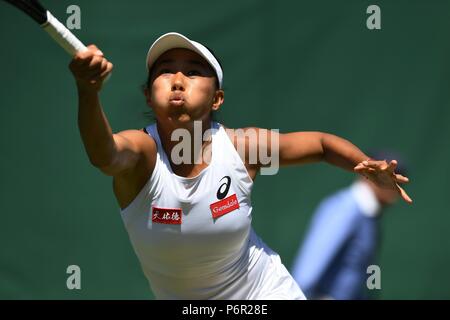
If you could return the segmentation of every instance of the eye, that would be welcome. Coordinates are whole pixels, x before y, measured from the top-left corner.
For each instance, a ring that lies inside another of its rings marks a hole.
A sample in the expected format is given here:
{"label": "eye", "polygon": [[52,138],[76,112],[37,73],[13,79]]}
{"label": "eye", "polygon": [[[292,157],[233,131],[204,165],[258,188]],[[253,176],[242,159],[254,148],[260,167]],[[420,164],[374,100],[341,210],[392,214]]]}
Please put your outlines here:
{"label": "eye", "polygon": [[161,68],[163,69],[160,69],[158,73],[159,75],[172,73],[172,72],[171,70],[166,68]]}
{"label": "eye", "polygon": [[200,71],[196,70],[190,70],[187,75],[190,76],[197,76],[201,75]]}

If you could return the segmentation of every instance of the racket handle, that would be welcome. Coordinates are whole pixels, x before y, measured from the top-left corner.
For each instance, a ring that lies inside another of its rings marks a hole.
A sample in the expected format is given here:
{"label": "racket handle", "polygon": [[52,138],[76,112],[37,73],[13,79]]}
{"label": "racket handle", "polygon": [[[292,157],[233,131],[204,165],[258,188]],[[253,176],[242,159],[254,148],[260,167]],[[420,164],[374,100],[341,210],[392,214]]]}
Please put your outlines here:
{"label": "racket handle", "polygon": [[42,26],[43,29],[63,48],[71,55],[74,56],[78,52],[87,50],[86,46],[68,29],[59,21],[47,10],[47,21]]}
{"label": "racket handle", "polygon": [[[40,26],[63,48],[73,57],[77,52],[87,51],[87,47],[68,29],[47,10],[47,22]],[[105,79],[104,81],[107,82],[111,76],[111,72]]]}

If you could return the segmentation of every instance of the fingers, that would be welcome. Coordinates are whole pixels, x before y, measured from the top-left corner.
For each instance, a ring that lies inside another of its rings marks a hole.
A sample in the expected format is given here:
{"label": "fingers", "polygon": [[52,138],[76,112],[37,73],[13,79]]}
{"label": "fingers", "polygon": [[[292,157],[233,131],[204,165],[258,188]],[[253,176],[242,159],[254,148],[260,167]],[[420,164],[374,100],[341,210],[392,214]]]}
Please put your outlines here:
{"label": "fingers", "polygon": [[358,164],[358,165],[354,167],[354,171],[360,173],[366,172],[371,173],[375,173],[377,170],[373,168],[367,167],[361,164]]}
{"label": "fingers", "polygon": [[107,78],[107,76],[111,73],[113,66],[113,64],[109,62],[107,62],[107,64],[104,70],[94,78],[96,79],[94,80],[98,81],[102,81]]}
{"label": "fingers", "polygon": [[399,183],[408,183],[409,181],[409,179],[408,178],[403,176],[399,174],[395,174],[396,181]]}
{"label": "fingers", "polygon": [[85,58],[95,55],[104,57],[103,56],[103,52],[94,45],[90,45],[88,46],[86,51],[77,52],[77,53],[74,57],[74,58],[87,59]]}
{"label": "fingers", "polygon": [[412,200],[405,191],[404,189],[397,185],[398,190],[401,196],[407,203],[412,204],[413,201]]}
{"label": "fingers", "polygon": [[368,178],[374,178],[377,185],[381,187],[396,188],[399,193],[404,200],[405,201],[410,204],[413,202],[409,196],[404,189],[399,186],[399,183],[408,183],[410,179],[400,174],[396,174],[395,171],[398,164],[396,160],[393,160],[388,163],[385,161],[367,160],[369,161],[363,161],[359,163],[354,167],[354,171]]}
{"label": "fingers", "polygon": [[91,45],[86,48],[89,50],[77,52],[77,54],[73,57],[73,61],[77,64],[89,64],[93,57],[97,56],[102,57],[104,56],[102,51],[98,49],[95,45]]}
{"label": "fingers", "polygon": [[78,52],[74,57],[69,66],[69,67],[77,81],[77,82],[82,83],[98,84],[98,83],[103,81],[112,70],[113,66],[104,56],[102,52],[94,45],[89,45],[87,48],[88,50],[82,52]]}
{"label": "fingers", "polygon": [[377,161],[379,160],[367,160],[362,162],[361,163],[365,166],[370,168],[379,169],[383,170],[389,167],[389,166],[385,160]]}
{"label": "fingers", "polygon": [[390,172],[395,172],[395,171],[397,167],[397,162],[396,160],[392,160],[392,162],[391,160],[388,166],[388,170],[392,171]]}
{"label": "fingers", "polygon": [[97,76],[106,70],[107,68],[108,61],[106,59],[99,56],[95,56],[91,61],[88,66],[86,70],[86,75],[88,78],[92,78]]}
{"label": "fingers", "polygon": [[367,165],[363,163],[365,163],[365,161],[358,163],[354,168],[354,170],[359,170],[368,168],[367,167]]}
{"label": "fingers", "polygon": [[363,161],[356,166],[355,169],[364,168],[371,168],[377,170],[387,170],[393,173],[394,173],[397,168],[398,162],[395,160],[393,160],[388,163],[384,160],[379,161],[377,160],[365,160],[367,161]]}
{"label": "fingers", "polygon": [[113,64],[109,62],[105,62],[104,66],[100,69],[91,75],[90,79],[90,83],[94,84],[103,82],[103,80],[107,78],[107,76],[111,73],[113,66]]}
{"label": "fingers", "polygon": [[92,44],[87,47],[88,51],[90,51],[94,53],[96,55],[98,55],[103,56],[103,52],[99,49],[98,50],[97,46]]}

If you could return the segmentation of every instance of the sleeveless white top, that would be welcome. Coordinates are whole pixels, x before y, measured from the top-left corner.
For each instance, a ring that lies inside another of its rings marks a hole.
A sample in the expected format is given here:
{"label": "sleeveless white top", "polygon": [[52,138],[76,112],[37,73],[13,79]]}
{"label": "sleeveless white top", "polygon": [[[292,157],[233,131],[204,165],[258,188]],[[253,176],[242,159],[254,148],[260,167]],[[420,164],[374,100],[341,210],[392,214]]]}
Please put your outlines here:
{"label": "sleeveless white top", "polygon": [[155,124],[147,127],[146,131],[156,142],[158,151],[154,170],[149,180],[133,201],[121,213],[123,221],[143,270],[157,299],[306,299],[294,280],[281,262],[280,257],[261,241],[251,227],[251,191],[253,183],[239,155],[224,129],[219,123],[212,122],[212,154],[210,163],[197,177],[185,178],[174,174],[161,143]]}

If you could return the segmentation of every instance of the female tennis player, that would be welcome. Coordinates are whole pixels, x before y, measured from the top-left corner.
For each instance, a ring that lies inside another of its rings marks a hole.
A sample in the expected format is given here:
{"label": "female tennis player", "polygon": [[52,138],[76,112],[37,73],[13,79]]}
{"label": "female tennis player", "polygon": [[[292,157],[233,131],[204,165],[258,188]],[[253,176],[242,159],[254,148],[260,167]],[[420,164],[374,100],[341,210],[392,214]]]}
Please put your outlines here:
{"label": "female tennis player", "polygon": [[[252,213],[251,192],[257,172],[270,165],[261,155],[261,150],[276,156],[281,166],[323,161],[362,175],[382,187],[397,190],[406,202],[412,201],[399,184],[409,182],[407,178],[395,173],[396,161],[388,163],[381,159],[371,159],[349,141],[324,132],[295,132],[283,134],[261,128],[246,128],[242,130],[231,130],[212,120],[212,113],[220,108],[224,102],[223,72],[218,60],[208,48],[177,33],[168,33],[157,39],[151,46],[147,55],[148,83],[145,93],[147,103],[155,113],[156,123],[139,130],[127,130],[113,134],[100,103],[99,94],[104,80],[114,67],[93,44],[86,51],[78,53],[69,65],[76,80],[79,97],[79,127],[82,139],[91,164],[113,179],[113,187],[124,223],[135,251],[156,298],[161,299],[305,299],[304,295],[282,263],[279,256],[256,235],[251,226]],[[200,141],[196,136],[200,127]]]}

